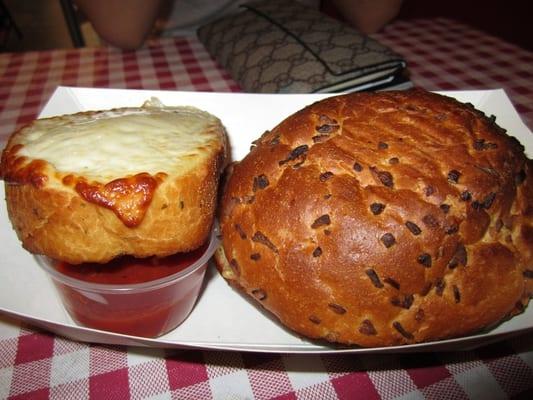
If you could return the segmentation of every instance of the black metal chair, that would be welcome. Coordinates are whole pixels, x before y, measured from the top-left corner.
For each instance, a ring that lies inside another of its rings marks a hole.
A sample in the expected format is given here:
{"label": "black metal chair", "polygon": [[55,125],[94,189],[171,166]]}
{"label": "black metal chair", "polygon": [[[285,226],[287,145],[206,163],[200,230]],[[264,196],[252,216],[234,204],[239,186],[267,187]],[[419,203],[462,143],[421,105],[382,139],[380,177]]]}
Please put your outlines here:
{"label": "black metal chair", "polygon": [[85,41],[82,32],[80,28],[80,23],[78,14],[77,10],[75,6],[71,0],[60,0],[60,2],[63,13],[71,38],[73,44],[76,48],[85,47]]}
{"label": "black metal chair", "polygon": [[2,0],[0,0],[0,49],[4,49],[6,46],[12,32],[14,32],[18,39],[21,39],[23,35],[12,16],[9,10]]}

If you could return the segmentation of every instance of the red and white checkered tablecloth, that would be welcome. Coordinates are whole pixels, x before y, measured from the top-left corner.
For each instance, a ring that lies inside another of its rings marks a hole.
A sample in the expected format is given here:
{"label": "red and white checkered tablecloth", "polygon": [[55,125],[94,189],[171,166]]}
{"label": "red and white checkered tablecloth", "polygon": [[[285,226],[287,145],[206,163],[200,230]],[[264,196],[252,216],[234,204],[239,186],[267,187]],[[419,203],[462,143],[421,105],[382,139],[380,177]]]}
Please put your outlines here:
{"label": "red and white checkered tablecloth", "polygon": [[0,54],[0,143],[4,143],[8,136],[15,129],[35,118],[58,85],[84,87],[198,91],[216,91],[221,92],[240,91],[239,87],[224,70],[220,69],[211,58],[199,41],[193,38],[167,39],[152,44],[141,50],[128,52],[110,48],[88,48],[39,52],[13,53]]}
{"label": "red and white checkered tablecloth", "polygon": [[[72,399],[99,398],[111,399],[146,398],[169,399],[315,399],[478,399],[533,398],[533,336],[525,335],[470,351],[403,355],[294,355],[158,349],[107,346],[74,342],[33,328],[0,314],[0,398],[25,399]],[[100,87],[218,91],[240,91],[239,86],[213,62],[200,43],[194,38],[163,39],[135,52],[125,52],[108,48],[0,54],[0,144],[17,127],[33,119],[58,85]],[[414,84],[430,90],[454,90],[504,88],[528,126],[533,127],[533,54],[517,47],[447,19],[396,21],[375,37],[403,55],[408,62]]]}
{"label": "red and white checkered tablecloth", "polygon": [[428,90],[471,90],[504,88],[528,128],[533,131],[533,52],[531,52],[452,20],[442,18],[436,19],[399,20],[374,37],[384,44],[394,49],[406,59],[413,83],[418,86]]}

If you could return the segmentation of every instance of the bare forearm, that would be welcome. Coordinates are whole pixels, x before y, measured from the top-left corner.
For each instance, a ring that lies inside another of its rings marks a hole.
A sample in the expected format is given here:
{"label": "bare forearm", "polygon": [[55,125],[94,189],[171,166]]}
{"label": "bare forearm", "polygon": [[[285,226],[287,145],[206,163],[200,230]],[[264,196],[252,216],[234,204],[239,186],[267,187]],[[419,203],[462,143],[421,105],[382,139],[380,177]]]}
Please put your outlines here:
{"label": "bare forearm", "polygon": [[140,46],[150,32],[157,16],[161,5],[161,0],[75,0],[76,4],[89,20],[98,34],[106,41],[115,46],[128,49],[136,48]]}
{"label": "bare forearm", "polygon": [[370,33],[377,32],[398,15],[403,0],[331,0],[338,10],[348,22],[361,31],[365,33]]}

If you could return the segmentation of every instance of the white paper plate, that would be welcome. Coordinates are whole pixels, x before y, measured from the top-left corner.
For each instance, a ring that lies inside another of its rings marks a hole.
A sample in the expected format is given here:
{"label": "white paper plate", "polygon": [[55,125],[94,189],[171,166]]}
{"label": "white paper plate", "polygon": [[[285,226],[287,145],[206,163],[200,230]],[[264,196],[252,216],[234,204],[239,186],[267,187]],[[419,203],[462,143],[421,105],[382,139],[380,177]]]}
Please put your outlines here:
{"label": "white paper plate", "polygon": [[[89,329],[75,324],[66,313],[51,282],[29,253],[23,250],[8,220],[5,203],[0,202],[0,312],[18,318],[56,333],[76,340],[99,343],[159,347],[191,348],[294,353],[326,353],[335,352],[358,353],[381,353],[464,350],[533,330],[533,307],[529,306],[526,312],[500,325],[489,332],[473,336],[436,342],[385,348],[337,348],[311,342],[290,332],[227,285],[211,265],[208,271],[204,288],[197,304],[188,319],[173,331],[157,339],[146,339]],[[42,117],[82,111],[128,106],[138,106],[154,95],[167,105],[192,105],[218,116],[225,125],[230,137],[233,159],[238,160],[246,154],[252,141],[265,131],[272,128],[284,118],[303,107],[329,95],[279,95],[154,91],[110,89],[93,89],[60,87],[55,92],[41,113]],[[530,157],[533,150],[533,135],[522,122],[503,90],[443,92],[465,102],[469,102],[487,113],[496,115],[498,124],[506,129],[524,144]],[[4,198],[3,185],[0,194]]]}

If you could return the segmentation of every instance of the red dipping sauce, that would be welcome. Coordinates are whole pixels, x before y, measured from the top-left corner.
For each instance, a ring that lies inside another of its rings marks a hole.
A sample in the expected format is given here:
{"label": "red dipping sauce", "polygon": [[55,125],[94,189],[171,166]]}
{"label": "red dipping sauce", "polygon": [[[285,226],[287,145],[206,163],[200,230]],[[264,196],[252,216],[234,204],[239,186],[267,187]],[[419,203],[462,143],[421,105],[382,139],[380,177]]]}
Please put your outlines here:
{"label": "red dipping sauce", "polygon": [[65,262],[56,261],[53,265],[58,272],[67,276],[86,282],[120,285],[142,283],[151,281],[166,277],[174,274],[185,269],[197,261],[206,251],[208,245],[205,245],[194,251],[186,253],[180,253],[162,258],[153,257],[142,259],[129,256],[125,256],[115,259],[110,262],[105,264],[91,263],[86,263],[78,265],[72,265]]}
{"label": "red dipping sauce", "polygon": [[50,275],[70,316],[79,324],[92,328],[135,336],[150,337],[160,336],[170,331],[184,321],[191,311],[198,297],[203,281],[207,264],[219,243],[213,231],[210,242],[190,253],[183,253],[163,258],[136,259],[132,257],[121,257],[107,264],[88,264],[75,265],[39,257],[39,263]]}

